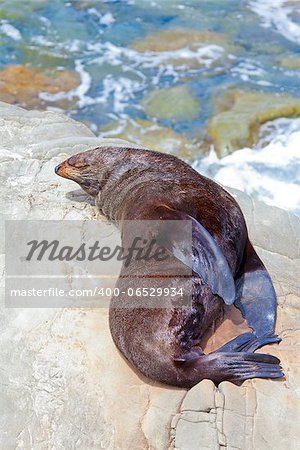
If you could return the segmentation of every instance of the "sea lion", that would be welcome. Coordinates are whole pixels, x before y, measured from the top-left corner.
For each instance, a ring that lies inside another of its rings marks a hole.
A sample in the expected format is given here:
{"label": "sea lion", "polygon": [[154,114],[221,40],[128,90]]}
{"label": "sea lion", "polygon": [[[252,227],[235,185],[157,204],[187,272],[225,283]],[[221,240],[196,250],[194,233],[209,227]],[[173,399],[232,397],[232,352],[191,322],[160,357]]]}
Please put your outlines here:
{"label": "sea lion", "polygon": [[[110,328],[115,344],[126,358],[142,373],[150,378],[171,385],[190,388],[206,377],[217,383],[227,380],[237,382],[256,377],[265,378],[278,378],[283,376],[279,359],[271,355],[252,353],[263,345],[281,341],[274,333],[276,314],[276,295],[269,274],[249,241],[244,217],[237,203],[231,195],[215,182],[201,175],[183,161],[171,155],[158,153],[150,150],[114,147],[99,147],[73,156],[56,167],[56,173],[77,183],[89,194],[96,198],[96,204],[103,215],[121,224],[126,220],[189,220],[192,224],[192,299],[190,306],[175,307],[169,298],[165,299],[167,307],[157,308],[137,307],[130,308],[130,304],[137,300],[125,295],[121,299],[112,297],[110,312]],[[253,331],[241,334],[214,352],[206,355],[199,345],[201,337],[216,318],[221,317],[224,303],[236,305]],[[169,249],[176,260],[188,265],[186,242],[182,239],[177,242],[172,234],[169,238]],[[139,287],[141,279],[148,269],[147,264],[136,264],[134,268],[141,277],[133,278],[133,287]],[[155,262],[163,274],[168,275],[168,269],[161,263]],[[183,286],[188,282],[182,278]],[[124,277],[118,283],[124,283]]]}

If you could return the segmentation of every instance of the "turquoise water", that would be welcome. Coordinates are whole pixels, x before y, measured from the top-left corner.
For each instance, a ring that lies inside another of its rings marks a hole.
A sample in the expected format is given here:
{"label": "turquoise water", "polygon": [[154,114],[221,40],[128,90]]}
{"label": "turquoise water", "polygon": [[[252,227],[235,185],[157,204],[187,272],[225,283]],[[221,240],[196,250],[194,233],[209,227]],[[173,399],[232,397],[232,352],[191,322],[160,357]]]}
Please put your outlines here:
{"label": "turquoise water", "polygon": [[[1,0],[0,5],[0,68],[14,64],[23,64],[39,69],[46,74],[49,69],[75,71],[79,78],[79,86],[71,91],[54,94],[40,92],[40,96],[46,103],[48,109],[61,110],[60,100],[67,100],[66,113],[72,118],[86,122],[96,134],[101,134],[107,125],[113,122],[118,125],[141,119],[172,129],[190,139],[205,135],[207,122],[215,112],[214,101],[230,88],[263,92],[274,94],[285,93],[295,97],[299,97],[300,63],[292,68],[285,67],[281,62],[283,58],[300,58],[300,2],[280,0],[261,1],[251,0],[166,0],[156,1],[136,0],[108,1],[76,0],[72,1],[52,0],[34,0],[23,2],[8,0]],[[193,98],[200,102],[196,116],[173,119],[159,117],[146,111],[142,99],[154,90],[178,86],[187,86]],[[183,44],[183,48],[172,48],[172,43],[165,42],[159,33],[165,30],[173,30],[174,34],[170,41],[176,40],[177,29],[214,33],[214,37],[190,46]],[[298,211],[300,203],[299,171],[291,177],[280,171],[280,162],[274,168],[268,159],[259,171],[266,174],[271,168],[275,180],[284,180],[286,188],[291,182],[296,186],[294,203],[287,208]],[[270,191],[269,202],[284,207],[284,201],[277,202],[275,190],[267,180],[261,187]],[[142,41],[154,33],[158,49]],[[293,151],[290,163],[298,169],[300,163]],[[202,154],[194,152],[194,158],[197,162]],[[240,182],[237,187],[247,190]],[[281,135],[285,133],[283,128],[279,127]],[[207,167],[209,160],[202,167]]]}
{"label": "turquoise water", "polygon": [[[170,124],[166,119],[163,123],[181,132],[196,133],[195,129],[203,125],[212,112],[210,98],[220,90],[231,86],[270,92],[287,92],[293,95],[299,95],[299,74],[277,67],[281,57],[300,55],[299,44],[287,39],[275,29],[263,27],[261,19],[251,8],[251,2],[235,0],[185,1],[164,0],[155,2],[141,0],[137,1],[45,1],[37,0],[23,2],[5,1],[0,3],[2,22],[13,26],[19,33],[21,39],[10,33],[4,33],[2,25],[0,63],[2,67],[8,64],[26,64],[43,69],[47,56],[49,66],[79,71],[81,75],[81,95],[70,115],[76,119],[88,121],[97,129],[112,120],[110,115],[148,118],[140,107],[140,101],[145,94],[157,87],[173,86],[181,82],[181,78],[188,77],[184,82],[201,102],[201,112],[196,120]],[[229,58],[222,68],[222,61],[210,67],[172,67],[157,55],[148,55],[130,49],[131,44],[151,33],[178,27],[199,30],[208,30],[226,35]],[[27,49],[31,50],[29,57]]]}

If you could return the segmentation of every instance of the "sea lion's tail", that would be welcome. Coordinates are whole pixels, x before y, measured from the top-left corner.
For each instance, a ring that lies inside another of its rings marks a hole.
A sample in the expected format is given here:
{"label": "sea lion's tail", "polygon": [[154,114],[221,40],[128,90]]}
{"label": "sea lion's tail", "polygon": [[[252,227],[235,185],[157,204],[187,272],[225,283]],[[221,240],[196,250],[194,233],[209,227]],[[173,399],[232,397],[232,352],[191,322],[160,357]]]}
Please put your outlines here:
{"label": "sea lion's tail", "polygon": [[209,354],[191,358],[184,361],[181,359],[176,362],[183,365],[185,373],[191,385],[187,386],[187,378],[185,382],[186,387],[190,387],[204,379],[210,379],[217,384],[223,381],[230,381],[236,383],[253,378],[280,378],[284,376],[280,365],[280,361],[277,357],[267,354],[240,352],[227,352],[221,353],[216,352]]}

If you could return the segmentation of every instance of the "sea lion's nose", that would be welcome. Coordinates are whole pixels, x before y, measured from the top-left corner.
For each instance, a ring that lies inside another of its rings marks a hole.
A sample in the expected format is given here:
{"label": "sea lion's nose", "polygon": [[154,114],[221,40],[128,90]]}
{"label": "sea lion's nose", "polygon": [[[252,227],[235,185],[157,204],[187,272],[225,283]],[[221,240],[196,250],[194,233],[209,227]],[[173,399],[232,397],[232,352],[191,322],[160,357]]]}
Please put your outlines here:
{"label": "sea lion's nose", "polygon": [[55,173],[60,176],[66,178],[70,177],[69,176],[68,170],[69,168],[68,162],[64,161],[63,162],[56,166],[55,169]]}
{"label": "sea lion's nose", "polygon": [[67,160],[65,160],[55,167],[55,173],[61,177],[69,179],[74,179],[74,177],[78,178],[78,172],[72,165],[71,167]]}
{"label": "sea lion's nose", "polygon": [[62,166],[62,163],[58,165],[55,167],[55,173],[59,175],[60,173],[59,172]]}

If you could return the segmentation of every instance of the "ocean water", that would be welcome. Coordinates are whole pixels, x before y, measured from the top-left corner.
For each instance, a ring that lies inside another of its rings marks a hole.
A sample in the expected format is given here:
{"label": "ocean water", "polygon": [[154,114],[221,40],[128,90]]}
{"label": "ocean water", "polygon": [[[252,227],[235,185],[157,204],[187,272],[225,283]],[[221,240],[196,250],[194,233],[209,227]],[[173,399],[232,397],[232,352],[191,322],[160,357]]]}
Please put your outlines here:
{"label": "ocean water", "polygon": [[[132,120],[138,127],[140,119],[167,127],[191,140],[204,135],[208,120],[214,115],[214,100],[231,88],[277,94],[284,93],[300,98],[300,69],[281,67],[278,62],[283,58],[300,57],[300,1],[290,0],[157,0],[105,0],[101,1],[85,0],[29,0],[22,2],[15,0],[1,0],[0,5],[0,70],[11,64],[26,64],[44,71],[50,69],[76,71],[80,81],[78,86],[70,91],[53,94],[39,92],[40,98],[46,101],[49,109],[58,110],[57,101],[67,99],[71,104],[65,112],[72,118],[85,121],[97,135],[105,135],[104,130],[112,121],[120,127]],[[207,174],[223,184],[244,190],[270,204],[300,213],[300,119],[283,119],[262,125],[259,142],[252,148],[241,149],[219,160],[212,146],[209,154],[193,153],[193,165],[201,172]],[[184,84],[201,105],[198,116],[190,120],[171,121],[147,115],[141,103],[144,96],[155,89],[167,88]],[[149,49],[137,50],[135,43],[154,33],[178,28],[215,33],[221,37],[215,42],[205,42],[200,46],[161,50]]]}
{"label": "ocean water", "polygon": [[229,186],[243,191],[263,201],[268,204],[292,211],[300,216],[300,153],[299,149],[300,143],[300,119],[289,119],[281,118],[262,125],[260,132],[260,138],[257,144],[252,148],[246,148],[238,150],[220,160],[213,149],[206,157],[194,162],[194,168],[225,186]]}

